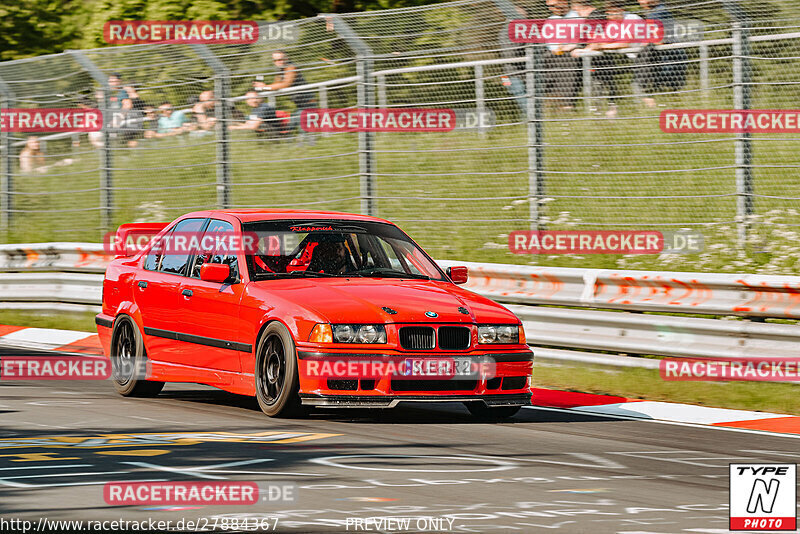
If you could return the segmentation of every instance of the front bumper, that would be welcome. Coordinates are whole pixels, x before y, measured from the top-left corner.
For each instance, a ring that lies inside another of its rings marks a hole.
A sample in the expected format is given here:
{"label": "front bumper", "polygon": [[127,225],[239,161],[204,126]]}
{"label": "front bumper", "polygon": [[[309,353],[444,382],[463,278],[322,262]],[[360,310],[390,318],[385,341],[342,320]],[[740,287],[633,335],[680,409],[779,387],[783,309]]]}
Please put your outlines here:
{"label": "front bumper", "polygon": [[523,393],[521,394],[474,395],[410,395],[396,396],[384,395],[380,396],[370,395],[322,395],[300,394],[302,405],[331,408],[394,408],[401,402],[482,402],[489,407],[520,406],[531,405],[532,393]]}
{"label": "front bumper", "polygon": [[[503,352],[471,351],[464,353],[437,353],[413,354],[390,351],[378,353],[365,353],[298,350],[298,370],[300,386],[300,394],[303,404],[314,406],[335,407],[362,407],[391,408],[402,402],[459,402],[482,401],[488,406],[516,406],[529,405],[531,397],[530,380],[533,364],[533,352],[520,347],[516,350]],[[383,364],[397,364],[405,359],[423,358],[427,360],[450,359],[468,359],[478,363],[490,360],[491,374],[476,374],[472,376],[400,376],[396,374],[364,375],[357,371],[365,368],[364,363],[379,362]],[[322,362],[347,361],[360,362],[353,373],[348,369],[346,373],[333,376],[322,373],[314,374],[314,370],[324,369]]]}

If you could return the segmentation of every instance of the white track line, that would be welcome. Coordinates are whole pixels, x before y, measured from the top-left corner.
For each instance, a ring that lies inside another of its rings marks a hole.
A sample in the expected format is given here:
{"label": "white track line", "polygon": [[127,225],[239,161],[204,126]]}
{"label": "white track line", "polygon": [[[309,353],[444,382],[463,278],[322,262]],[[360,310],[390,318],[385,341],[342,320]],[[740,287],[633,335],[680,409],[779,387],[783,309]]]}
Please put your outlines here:
{"label": "white track line", "polygon": [[575,411],[574,409],[554,408],[534,406],[524,406],[524,408],[562,413],[574,415],[584,415],[622,420],[656,423],[704,429],[711,429],[753,434],[775,437],[780,437],[794,439],[800,439],[800,435],[794,434],[787,434],[765,431],[732,427],[716,426],[682,422],[660,420],[614,414],[595,413],[588,411]]}

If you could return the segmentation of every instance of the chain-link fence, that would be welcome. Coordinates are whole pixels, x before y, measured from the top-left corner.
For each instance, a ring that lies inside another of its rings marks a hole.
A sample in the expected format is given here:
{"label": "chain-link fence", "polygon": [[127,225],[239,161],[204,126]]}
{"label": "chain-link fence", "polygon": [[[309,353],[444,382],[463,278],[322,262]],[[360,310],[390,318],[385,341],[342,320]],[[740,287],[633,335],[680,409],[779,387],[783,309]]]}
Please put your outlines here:
{"label": "chain-link fence", "polygon": [[[800,194],[798,136],[790,133],[664,133],[658,125],[661,112],[668,109],[797,109],[800,80],[800,17],[789,0],[699,0],[599,2],[569,6],[566,1],[466,0],[413,8],[320,17],[292,22],[296,40],[278,44],[265,38],[248,45],[151,45],[117,46],[0,63],[1,107],[85,107],[106,109],[104,132],[30,137],[2,132],[2,222],[8,241],[98,240],[104,231],[134,220],[168,220],[193,209],[256,207],[322,209],[371,213],[397,222],[436,257],[508,262],[532,261],[508,252],[508,232],[529,229],[637,229],[722,228],[735,244],[746,228],[763,238],[764,220],[793,225]],[[672,32],[661,44],[561,47],[551,44],[518,44],[507,37],[510,20],[601,16],[697,22],[703,30],[688,37]],[[297,112],[305,108],[450,108],[492,118],[491,124],[463,122],[452,132],[375,132],[308,134],[297,128]],[[269,86],[285,65],[272,62],[278,48],[296,71],[291,87],[246,95],[258,80]],[[563,265],[587,265],[587,257],[559,258]],[[255,116],[264,119],[255,130],[245,126]],[[713,254],[715,244],[706,240],[707,252]]]}

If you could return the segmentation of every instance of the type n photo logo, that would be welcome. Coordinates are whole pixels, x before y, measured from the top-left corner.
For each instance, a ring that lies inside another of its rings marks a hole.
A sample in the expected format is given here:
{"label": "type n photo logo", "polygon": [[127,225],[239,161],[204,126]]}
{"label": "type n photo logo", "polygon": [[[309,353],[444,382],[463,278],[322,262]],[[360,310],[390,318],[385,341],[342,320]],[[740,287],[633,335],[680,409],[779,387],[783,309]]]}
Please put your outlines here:
{"label": "type n photo logo", "polygon": [[794,531],[797,525],[796,498],[797,489],[796,464],[730,464],[729,480],[730,484],[730,507],[729,530],[786,531]]}

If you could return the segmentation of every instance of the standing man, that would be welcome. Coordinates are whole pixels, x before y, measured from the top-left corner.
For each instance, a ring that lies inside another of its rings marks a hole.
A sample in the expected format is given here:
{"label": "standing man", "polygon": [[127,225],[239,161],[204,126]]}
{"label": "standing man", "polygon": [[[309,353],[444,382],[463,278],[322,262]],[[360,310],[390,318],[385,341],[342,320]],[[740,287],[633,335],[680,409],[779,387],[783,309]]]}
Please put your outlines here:
{"label": "standing man", "polygon": [[[645,93],[654,93],[658,91],[678,91],[685,85],[688,56],[685,49],[657,50],[653,44],[647,44],[639,54],[637,60],[637,81]],[[644,18],[652,20],[659,20],[663,25],[665,37],[664,44],[675,42],[673,35],[675,21],[671,13],[660,0],[638,0],[640,6],[643,10]],[[647,106],[652,108],[656,106],[656,102],[653,97],[649,96],[642,99]]]}
{"label": "standing man", "polygon": [[[273,52],[272,57],[274,65],[280,70],[280,74],[276,77],[272,84],[267,85],[262,81],[254,81],[254,88],[258,90],[263,90],[270,91],[292,87],[302,86],[308,84],[303,75],[291,61],[285,52],[280,50]],[[298,128],[300,123],[300,116],[302,111],[313,107],[314,103],[314,98],[312,92],[296,92],[290,93],[289,98],[296,104],[296,109],[291,116],[289,126],[291,131]]]}
{"label": "standing man", "polygon": [[[608,107],[605,114],[608,118],[615,118],[618,114],[616,99],[619,94],[617,80],[620,68],[617,54],[592,55],[592,70],[596,78],[608,92]],[[573,0],[572,7],[581,19],[586,19],[592,21],[607,20],[605,12],[599,10],[595,5],[596,0]],[[593,52],[602,51],[603,44],[594,42],[582,47],[576,47],[570,52],[573,57],[580,58],[587,52]]]}
{"label": "standing man", "polygon": [[[580,59],[572,57],[569,53],[575,46],[562,44],[548,43],[544,59],[544,64],[546,72],[546,92],[559,98],[558,103],[562,110],[570,110],[574,109],[577,97],[580,89],[581,75],[581,64]],[[578,18],[578,14],[574,9],[570,9],[568,0],[546,0],[546,4],[552,15],[547,19],[550,20]]]}

